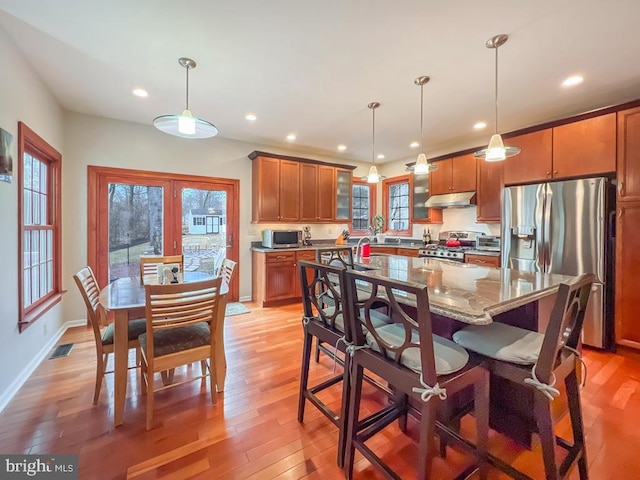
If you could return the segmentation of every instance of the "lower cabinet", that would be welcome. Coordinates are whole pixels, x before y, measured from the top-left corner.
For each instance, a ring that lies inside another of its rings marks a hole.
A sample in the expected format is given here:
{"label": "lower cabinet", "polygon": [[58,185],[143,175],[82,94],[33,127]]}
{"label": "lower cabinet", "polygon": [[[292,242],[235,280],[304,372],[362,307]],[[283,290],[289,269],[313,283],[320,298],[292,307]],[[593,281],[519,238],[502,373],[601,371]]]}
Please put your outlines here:
{"label": "lower cabinet", "polygon": [[471,254],[465,254],[465,263],[473,264],[482,266],[495,267],[500,267],[500,256],[493,255]]}
{"label": "lower cabinet", "polygon": [[397,248],[397,253],[395,254],[402,256],[414,257],[418,257],[418,249],[406,248]]}
{"label": "lower cabinet", "polygon": [[372,244],[370,248],[371,253],[373,253],[395,255],[397,254],[397,247],[376,246],[375,244]]}
{"label": "lower cabinet", "polygon": [[252,300],[264,307],[293,302],[301,300],[300,281],[298,267],[298,260],[315,260],[315,250],[303,250],[299,251],[273,252],[252,252],[253,267],[252,284]]}

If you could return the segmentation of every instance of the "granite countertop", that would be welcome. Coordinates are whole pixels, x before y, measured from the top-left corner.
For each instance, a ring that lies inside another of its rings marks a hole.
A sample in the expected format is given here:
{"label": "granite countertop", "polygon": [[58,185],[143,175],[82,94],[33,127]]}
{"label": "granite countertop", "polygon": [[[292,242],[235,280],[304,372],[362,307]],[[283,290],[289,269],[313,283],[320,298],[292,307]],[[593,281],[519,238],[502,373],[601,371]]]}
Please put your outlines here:
{"label": "granite countertop", "polygon": [[[262,247],[259,242],[255,242],[252,245],[251,250],[264,253],[309,250],[315,250],[323,248],[337,247],[334,241],[319,241],[316,243],[314,241],[312,246],[302,246],[300,247],[275,249]],[[414,249],[419,249],[424,247],[422,241],[409,239],[409,240],[398,243],[393,241],[383,243],[371,242],[370,244],[372,248],[379,247],[384,247]],[[353,247],[357,246],[358,240],[354,241],[350,239],[345,246],[349,246]]]}
{"label": "granite countertop", "polygon": [[473,249],[474,250],[469,250],[465,251],[465,254],[481,255],[498,257],[501,255],[500,251],[479,250]]}
{"label": "granite countertop", "polygon": [[[434,313],[467,323],[481,325],[492,323],[493,316],[532,302],[556,292],[560,283],[568,281],[574,277],[564,275],[526,272],[517,270],[489,267],[437,259],[432,257],[418,258],[391,255],[387,256],[355,257],[356,268],[371,274],[428,286],[430,309]],[[407,303],[411,304],[411,299],[407,297]]]}

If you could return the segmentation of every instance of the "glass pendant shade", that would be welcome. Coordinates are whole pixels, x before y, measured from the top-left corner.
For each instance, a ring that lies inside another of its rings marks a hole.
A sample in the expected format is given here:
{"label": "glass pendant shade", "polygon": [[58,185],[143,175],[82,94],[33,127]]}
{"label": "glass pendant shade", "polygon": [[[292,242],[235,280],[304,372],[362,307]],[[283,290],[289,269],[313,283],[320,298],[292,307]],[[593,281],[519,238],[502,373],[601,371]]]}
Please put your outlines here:
{"label": "glass pendant shade", "polygon": [[417,160],[414,167],[414,173],[420,175],[429,173],[430,169],[430,167],[427,161],[426,155],[424,153],[420,153],[417,158]]}
{"label": "glass pendant shade", "polygon": [[185,68],[187,72],[186,81],[186,107],[181,114],[157,116],[153,121],[153,125],[159,130],[170,135],[186,138],[196,138],[194,139],[209,138],[215,136],[219,131],[217,127],[211,123],[198,117],[194,117],[188,107],[188,93],[189,89],[188,74],[190,69],[195,68],[196,64],[194,60],[182,57],[178,60],[179,64]]}
{"label": "glass pendant shade", "polygon": [[375,165],[372,165],[366,178],[367,183],[378,183],[380,180],[380,176]]}

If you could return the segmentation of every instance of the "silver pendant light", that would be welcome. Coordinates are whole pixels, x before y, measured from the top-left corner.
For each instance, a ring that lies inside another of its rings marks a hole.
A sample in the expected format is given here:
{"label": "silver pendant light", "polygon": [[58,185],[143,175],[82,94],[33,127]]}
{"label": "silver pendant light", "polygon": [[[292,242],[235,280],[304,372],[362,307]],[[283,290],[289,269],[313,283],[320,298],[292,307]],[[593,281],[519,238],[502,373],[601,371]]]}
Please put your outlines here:
{"label": "silver pendant light", "polygon": [[361,178],[369,183],[378,183],[382,179],[387,178],[378,174],[377,169],[375,165],[375,110],[380,106],[380,102],[372,102],[368,104],[368,108],[372,110],[372,165],[367,176]]}
{"label": "silver pendant light", "polygon": [[493,37],[486,42],[486,47],[495,50],[495,133],[491,138],[488,147],[482,150],[475,152],[474,156],[489,162],[505,160],[507,158],[516,155],[520,153],[520,148],[505,146],[501,136],[498,132],[498,48],[504,44],[509,37],[505,34],[500,34]]}
{"label": "silver pendant light", "polygon": [[184,111],[179,115],[164,115],[156,117],[153,121],[153,125],[158,129],[165,133],[176,136],[186,138],[197,138],[195,139],[214,137],[218,132],[218,128],[211,123],[198,117],[194,117],[189,109],[189,70],[196,67],[196,62],[189,58],[182,57],[178,59],[178,63],[186,69],[186,106]]}
{"label": "silver pendant light", "polygon": [[430,165],[427,161],[423,146],[423,138],[424,134],[423,125],[423,108],[424,104],[423,99],[423,88],[430,80],[430,76],[420,76],[414,80],[414,83],[420,87],[420,100],[421,104],[420,113],[420,151],[413,169],[414,174],[419,175],[426,174],[437,169],[438,165]]}

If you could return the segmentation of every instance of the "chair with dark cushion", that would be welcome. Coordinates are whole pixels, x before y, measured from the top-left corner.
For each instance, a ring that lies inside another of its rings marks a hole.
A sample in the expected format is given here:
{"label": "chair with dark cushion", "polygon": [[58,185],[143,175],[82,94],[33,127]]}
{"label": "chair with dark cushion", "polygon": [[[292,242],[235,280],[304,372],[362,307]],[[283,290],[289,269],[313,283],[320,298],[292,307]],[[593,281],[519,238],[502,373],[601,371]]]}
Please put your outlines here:
{"label": "chair with dark cushion", "polygon": [[[104,309],[99,305],[99,289],[94,275],[91,268],[87,265],[73,276],[75,282],[79,289],[87,308],[90,323],[93,331],[97,354],[96,381],[94,391],[93,404],[97,404],[101,389],[102,381],[106,373],[113,373],[106,370],[109,354],[114,353],[114,323],[110,324],[101,330],[105,317]],[[142,318],[129,321],[128,337],[129,341],[128,347],[136,349],[137,364],[139,364],[140,354],[138,336],[146,331],[146,320]]]}
{"label": "chair with dark cushion", "polygon": [[[436,433],[471,453],[475,460],[461,475],[466,475],[479,468],[480,478],[486,478],[486,450],[488,434],[488,416],[489,376],[482,364],[471,361],[466,350],[448,339],[433,334],[426,287],[348,269],[346,276],[346,300],[349,329],[353,334],[352,344],[349,348],[350,380],[351,389],[347,417],[347,434],[345,454],[345,474],[352,479],[356,449],[387,478],[400,478],[367,442],[398,419],[401,431],[406,429],[406,415],[417,411],[419,418],[418,464],[416,477],[420,480],[430,478],[432,461],[436,450],[432,444]],[[436,422],[438,410],[464,390],[473,392],[473,411],[476,427],[475,445],[441,422]],[[366,370],[389,383],[393,392],[388,404],[364,418],[360,418],[364,375]],[[378,308],[382,303],[391,320],[385,323],[375,322],[373,312],[380,316]],[[369,297],[361,302],[356,295],[356,289],[366,289]]]}
{"label": "chair with dark cushion", "polygon": [[[573,465],[577,462],[580,480],[588,479],[587,464],[577,371],[577,363],[579,359],[578,347],[588,300],[594,278],[593,274],[585,274],[571,282],[560,285],[548,325],[544,334],[496,322],[485,326],[468,326],[452,335],[455,341],[467,349],[478,353],[487,363],[493,378],[505,379],[531,391],[533,396],[533,415],[535,424],[531,426],[540,436],[546,478],[550,480],[563,479],[568,476]],[[572,443],[555,435],[553,430],[555,414],[552,403],[562,392],[555,386],[562,381],[565,386],[573,436]],[[495,457],[490,457],[491,462],[514,478],[523,479],[531,478]],[[569,452],[559,466],[554,450],[556,443]]]}
{"label": "chair with dark cushion", "polygon": [[147,394],[146,428],[150,429],[153,422],[154,396],[154,372],[171,371],[179,366],[201,361],[202,368],[201,375],[189,377],[182,381],[162,386],[158,390],[169,388],[198,379],[204,380],[209,376],[211,400],[212,404],[217,404],[217,382],[215,376],[215,336],[211,334],[215,328],[215,323],[220,302],[220,289],[222,278],[219,277],[199,282],[145,286],[146,306],[146,333],[139,336],[142,354],[142,368]]}

